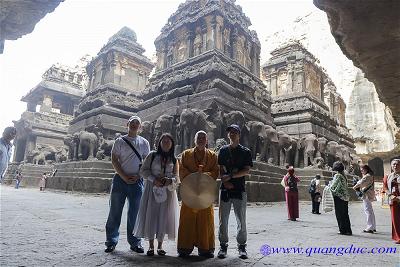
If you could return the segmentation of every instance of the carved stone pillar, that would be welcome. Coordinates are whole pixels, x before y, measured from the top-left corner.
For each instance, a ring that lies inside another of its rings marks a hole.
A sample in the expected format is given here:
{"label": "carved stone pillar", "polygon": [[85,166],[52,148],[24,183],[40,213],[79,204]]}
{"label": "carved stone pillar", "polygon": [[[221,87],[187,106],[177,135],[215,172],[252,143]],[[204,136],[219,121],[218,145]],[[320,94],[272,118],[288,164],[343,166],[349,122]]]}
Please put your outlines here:
{"label": "carved stone pillar", "polygon": [[162,49],[163,59],[163,68],[164,70],[167,66],[167,45],[168,44],[164,43],[163,50]]}
{"label": "carved stone pillar", "polygon": [[232,36],[232,58],[235,60],[237,60],[238,54],[237,55],[238,50],[237,52],[238,46],[238,40],[239,36],[237,28],[234,28],[234,30]]}
{"label": "carved stone pillar", "polygon": [[202,41],[202,52],[203,54],[206,50],[207,52],[207,25],[205,21],[204,22],[201,27]]}
{"label": "carved stone pillar", "polygon": [[211,45],[210,49],[214,49],[216,48],[217,36],[217,28],[216,30],[217,25],[216,16],[214,16],[211,21],[211,31],[212,29],[211,36]]}
{"label": "carved stone pillar", "polygon": [[53,101],[52,96],[46,95],[45,96],[44,94],[43,99],[40,109],[40,112],[51,112],[52,110]]}
{"label": "carved stone pillar", "polygon": [[270,84],[271,92],[272,96],[276,96],[278,94],[277,89],[277,71],[273,71],[272,73],[271,71],[270,78]]}
{"label": "carved stone pillar", "polygon": [[37,106],[36,102],[28,102],[27,105],[27,111],[32,112],[36,112],[36,106]]}
{"label": "carved stone pillar", "polygon": [[194,56],[194,42],[195,34],[194,29],[190,28],[187,33],[187,57],[185,58],[190,58]]}

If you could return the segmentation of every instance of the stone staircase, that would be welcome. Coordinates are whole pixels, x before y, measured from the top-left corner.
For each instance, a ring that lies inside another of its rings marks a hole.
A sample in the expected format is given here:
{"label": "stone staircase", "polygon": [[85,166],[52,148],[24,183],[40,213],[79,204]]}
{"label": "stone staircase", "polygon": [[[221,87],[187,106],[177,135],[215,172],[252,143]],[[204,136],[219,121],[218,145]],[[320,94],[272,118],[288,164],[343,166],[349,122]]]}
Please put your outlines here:
{"label": "stone staircase", "polygon": [[55,176],[47,180],[46,186],[49,188],[70,191],[78,191],[90,193],[107,193],[110,191],[113,175],[115,172],[110,161],[77,161],[73,162],[60,163],[55,165],[57,172]]}
{"label": "stone staircase", "polygon": [[44,173],[52,173],[53,169],[53,165],[38,165],[26,163],[20,163],[22,164],[15,163],[11,163],[8,168],[7,171],[4,182],[6,184],[15,184],[14,178],[16,170],[20,170],[23,178],[21,182],[20,187],[38,187],[40,179]]}
{"label": "stone staircase", "polygon": [[[96,161],[78,161],[62,163],[53,165],[11,164],[7,173],[5,183],[11,183],[13,175],[16,169],[21,169],[24,179],[21,185],[37,187],[43,172],[49,173],[55,168],[57,171],[54,177],[48,177],[45,187],[59,190],[70,191],[77,191],[91,193],[109,193],[111,188],[112,178],[115,172],[110,161]],[[249,202],[268,202],[285,201],[285,197],[284,190],[280,183],[283,176],[287,173],[287,169],[265,163],[259,162],[254,162],[254,165],[246,179],[246,189]],[[310,182],[317,174],[321,175],[321,185],[325,185],[325,181],[331,181],[333,174],[331,171],[327,171],[309,168],[311,169],[295,169],[295,174],[300,177],[300,183],[298,186],[300,200],[309,200],[310,196],[308,190]],[[353,201],[357,199],[353,190],[349,189]],[[352,176],[348,176],[349,186],[351,186]],[[217,192],[221,181],[218,182]]]}

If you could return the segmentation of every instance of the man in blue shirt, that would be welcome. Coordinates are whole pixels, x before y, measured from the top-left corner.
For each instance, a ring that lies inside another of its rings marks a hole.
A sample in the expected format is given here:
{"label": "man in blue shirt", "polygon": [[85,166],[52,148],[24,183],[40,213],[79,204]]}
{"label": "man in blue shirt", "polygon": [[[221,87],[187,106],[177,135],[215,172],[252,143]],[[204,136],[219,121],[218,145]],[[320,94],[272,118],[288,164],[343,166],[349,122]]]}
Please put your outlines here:
{"label": "man in blue shirt", "polygon": [[4,131],[2,136],[0,139],[0,183],[1,183],[4,177],[7,170],[7,168],[11,158],[12,143],[11,142],[15,137],[17,132],[15,127],[6,127]]}
{"label": "man in blue shirt", "polygon": [[226,130],[231,144],[222,147],[219,152],[218,159],[218,163],[220,166],[221,186],[220,190],[219,209],[219,239],[221,248],[218,254],[218,258],[225,258],[227,254],[228,240],[228,222],[231,206],[233,205],[235,216],[238,223],[238,230],[236,238],[238,245],[239,257],[243,259],[247,259],[246,243],[247,239],[246,220],[247,195],[245,191],[245,176],[249,174],[250,169],[253,165],[251,153],[249,149],[239,144],[241,131],[238,125],[232,124]]}

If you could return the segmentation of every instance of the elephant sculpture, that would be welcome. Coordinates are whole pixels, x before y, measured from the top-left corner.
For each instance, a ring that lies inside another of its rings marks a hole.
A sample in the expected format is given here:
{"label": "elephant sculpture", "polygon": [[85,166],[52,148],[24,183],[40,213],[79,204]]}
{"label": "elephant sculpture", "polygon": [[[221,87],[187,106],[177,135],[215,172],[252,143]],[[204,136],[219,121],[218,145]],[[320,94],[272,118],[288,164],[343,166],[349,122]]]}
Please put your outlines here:
{"label": "elephant sculpture", "polygon": [[262,132],[264,129],[264,123],[257,121],[250,121],[246,123],[246,126],[249,131],[249,140],[250,140],[249,144],[249,148],[251,152],[252,156],[252,159],[256,159],[257,155],[257,151],[261,148],[261,140]]}
{"label": "elephant sculpture", "polygon": [[68,149],[68,153],[67,160],[70,161],[74,161],[78,160],[78,152],[79,138],[77,135],[73,135],[69,134],[64,138],[64,144]]}
{"label": "elephant sculpture", "polygon": [[327,146],[328,140],[324,137],[319,137],[317,140],[318,144],[318,148],[316,153],[316,157],[320,157],[324,159],[325,163],[327,159]]}
{"label": "elephant sculpture", "polygon": [[224,117],[225,124],[225,128],[230,125],[232,124],[236,124],[240,127],[241,131],[240,142],[243,146],[250,147],[250,143],[251,141],[249,135],[249,131],[246,126],[245,123],[245,118],[243,112],[239,111],[232,111],[230,112],[225,114]]}
{"label": "elephant sculpture", "polygon": [[75,134],[79,138],[78,153],[78,159],[83,160],[91,160],[95,158],[98,139],[97,135],[94,133],[85,131],[81,131]]}
{"label": "elephant sculpture", "polygon": [[146,139],[147,141],[148,139],[149,144],[153,144],[154,143],[153,136],[154,130],[153,123],[149,121],[143,121],[141,125],[141,133],[140,135]]}
{"label": "elephant sculpture", "polygon": [[338,150],[341,156],[340,159],[343,164],[344,165],[346,170],[348,170],[350,165],[351,165],[351,159],[350,150],[347,146],[343,145],[339,145],[338,148]]}
{"label": "elephant sculpture", "polygon": [[29,162],[36,165],[45,165],[46,163],[46,157],[45,152],[39,149],[34,149],[28,153],[27,160]]}
{"label": "elephant sculpture", "polygon": [[173,137],[174,135],[173,131],[174,121],[174,117],[169,115],[162,115],[156,120],[154,128],[154,148],[157,148],[158,142],[160,138],[163,133],[170,133]]}
{"label": "elephant sculpture", "polygon": [[181,149],[182,151],[188,148],[192,147],[194,140],[195,133],[200,130],[202,130],[206,132],[208,136],[209,145],[212,146],[214,145],[214,141],[213,132],[214,128],[213,125],[206,120],[207,115],[203,111],[196,109],[184,109],[180,116],[180,120],[178,128],[179,128],[180,138]]}
{"label": "elephant sculpture", "polygon": [[67,154],[67,149],[64,147],[60,147],[62,148],[58,148],[55,153],[54,158],[55,156],[55,161],[56,163],[60,163],[66,161],[67,161],[68,153]]}
{"label": "elephant sculpture", "polygon": [[307,166],[313,165],[314,162],[315,152],[318,145],[317,141],[317,137],[313,134],[308,134],[301,139],[301,148],[303,152],[304,158],[304,162],[303,160],[304,167],[309,167]]}
{"label": "elephant sculpture", "polygon": [[290,165],[294,165],[293,161],[291,157],[290,158],[292,149],[293,151],[297,149],[297,141],[294,145],[292,138],[287,134],[284,132],[280,131],[278,132],[279,154],[279,165],[282,166]]}
{"label": "elephant sculpture", "polygon": [[96,158],[100,160],[110,160],[111,158],[111,151],[114,144],[115,140],[105,140],[102,133],[98,133],[98,142],[97,149]]}
{"label": "elephant sculpture", "polygon": [[328,166],[332,167],[333,163],[339,159],[338,156],[338,148],[339,144],[335,141],[329,141],[327,144],[327,162]]}
{"label": "elephant sculpture", "polygon": [[277,165],[278,163],[279,144],[278,133],[273,127],[268,125],[264,125],[262,130],[259,136],[260,136],[261,142],[261,149],[260,154],[258,158],[258,160],[265,161],[272,164]]}

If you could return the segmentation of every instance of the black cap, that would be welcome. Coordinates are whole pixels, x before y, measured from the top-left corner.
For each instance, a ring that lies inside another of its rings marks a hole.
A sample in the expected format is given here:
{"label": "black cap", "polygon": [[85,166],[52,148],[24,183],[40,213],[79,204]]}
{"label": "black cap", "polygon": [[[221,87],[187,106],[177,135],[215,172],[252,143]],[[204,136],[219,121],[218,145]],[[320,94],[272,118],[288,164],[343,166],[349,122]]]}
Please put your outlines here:
{"label": "black cap", "polygon": [[240,127],[236,124],[232,124],[226,128],[226,131],[229,132],[230,130],[234,130],[238,132],[240,134],[241,132]]}

